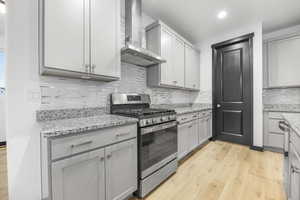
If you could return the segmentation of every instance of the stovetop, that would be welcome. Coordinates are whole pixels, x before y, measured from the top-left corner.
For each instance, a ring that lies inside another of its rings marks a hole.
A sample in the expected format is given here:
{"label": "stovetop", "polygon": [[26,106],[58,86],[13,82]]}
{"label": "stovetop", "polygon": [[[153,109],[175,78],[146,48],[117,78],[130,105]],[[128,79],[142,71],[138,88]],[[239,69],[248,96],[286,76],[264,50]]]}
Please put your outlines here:
{"label": "stovetop", "polygon": [[171,122],[176,120],[176,114],[175,110],[163,109],[151,108],[150,105],[151,105],[150,96],[146,94],[123,94],[115,93],[111,95],[111,113],[113,114],[125,116],[129,117],[138,118],[139,120],[139,127],[153,126],[154,125]]}

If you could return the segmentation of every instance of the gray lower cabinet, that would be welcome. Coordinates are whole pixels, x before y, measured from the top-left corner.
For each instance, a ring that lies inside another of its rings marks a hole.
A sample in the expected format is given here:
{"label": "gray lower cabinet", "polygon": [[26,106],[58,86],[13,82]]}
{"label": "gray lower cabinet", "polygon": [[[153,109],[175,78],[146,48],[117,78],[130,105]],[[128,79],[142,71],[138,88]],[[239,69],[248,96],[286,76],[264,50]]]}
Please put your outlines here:
{"label": "gray lower cabinet", "polygon": [[209,112],[203,112],[191,114],[182,115],[178,117],[179,126],[178,127],[178,159],[180,160],[199,146],[206,142],[208,139],[212,137],[212,127],[211,111],[207,111]]}
{"label": "gray lower cabinet", "polygon": [[273,112],[265,112],[264,115],[264,147],[270,150],[278,151],[282,151],[284,147],[284,133],[283,131],[279,129],[279,122],[283,120],[282,115],[281,113]]}
{"label": "gray lower cabinet", "polygon": [[134,192],[137,188],[137,144],[136,140],[132,140],[110,146],[105,149],[106,159],[106,163],[105,167],[106,173],[106,200],[123,200]]}
{"label": "gray lower cabinet", "polygon": [[208,116],[206,116],[202,118],[199,119],[199,125],[198,123],[199,129],[198,133],[199,135],[199,145],[203,144],[206,141],[210,138],[212,137],[212,122],[211,113],[209,113]]}
{"label": "gray lower cabinet", "polygon": [[89,200],[122,200],[131,195],[137,188],[137,142],[136,138],[131,140],[116,144],[97,150],[86,153],[80,154],[76,156],[58,161],[52,163],[52,200],[80,200],[84,199]]}
{"label": "gray lower cabinet", "polygon": [[189,128],[188,133],[189,134],[188,137],[188,148],[187,146],[188,152],[189,152],[193,151],[198,145],[198,120],[193,120],[188,127]]}
{"label": "gray lower cabinet", "polygon": [[52,163],[52,200],[80,200],[84,199],[89,200],[105,200],[105,168],[104,149],[102,149],[86,153],[59,161]]}
{"label": "gray lower cabinet", "polygon": [[300,157],[299,152],[297,152],[295,147],[293,143],[291,141],[290,145],[289,160],[290,164],[289,173],[289,196],[289,200],[299,200],[300,198]]}
{"label": "gray lower cabinet", "polygon": [[187,122],[189,123],[181,124],[178,127],[178,157],[179,161],[181,159],[189,153],[189,147],[188,149],[189,141],[189,128],[192,124],[191,122]]}

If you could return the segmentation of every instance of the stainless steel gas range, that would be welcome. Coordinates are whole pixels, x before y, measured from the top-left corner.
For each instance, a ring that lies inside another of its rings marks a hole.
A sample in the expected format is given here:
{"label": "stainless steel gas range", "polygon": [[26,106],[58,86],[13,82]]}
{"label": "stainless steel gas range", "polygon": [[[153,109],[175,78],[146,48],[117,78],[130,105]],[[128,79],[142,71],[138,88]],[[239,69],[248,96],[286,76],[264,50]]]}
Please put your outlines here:
{"label": "stainless steel gas range", "polygon": [[158,109],[150,108],[151,101],[150,100],[150,96],[145,94],[122,94],[116,93],[111,95],[111,113],[124,116],[133,117],[139,119],[138,126],[138,186],[137,196],[143,198],[171,175],[175,173],[177,168],[177,127],[176,114],[174,110],[164,109]]}

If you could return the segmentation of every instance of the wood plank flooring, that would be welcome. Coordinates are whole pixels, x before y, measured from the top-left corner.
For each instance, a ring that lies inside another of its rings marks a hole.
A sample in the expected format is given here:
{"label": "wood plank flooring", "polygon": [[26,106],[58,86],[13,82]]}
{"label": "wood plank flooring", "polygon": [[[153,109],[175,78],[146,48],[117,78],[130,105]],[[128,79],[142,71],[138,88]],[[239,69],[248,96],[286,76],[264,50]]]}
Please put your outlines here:
{"label": "wood plank flooring", "polygon": [[6,157],[6,149],[2,147],[0,147],[0,200],[8,200],[7,183],[7,166]]}
{"label": "wood plank flooring", "polygon": [[[282,177],[283,158],[281,154],[269,152],[260,152],[249,150],[249,148],[244,146],[217,141],[218,142],[212,142],[194,154],[181,165],[176,174],[169,179],[147,197],[146,200],[285,200],[285,195],[283,190]],[[5,149],[0,149],[0,200],[8,200],[7,196],[6,153]]]}
{"label": "wood plank flooring", "polygon": [[184,162],[179,168],[176,174],[169,179],[147,197],[146,200],[285,200],[285,196],[282,182],[283,158],[281,154],[269,152],[259,152],[250,150],[249,147],[217,141],[209,144],[197,152]]}

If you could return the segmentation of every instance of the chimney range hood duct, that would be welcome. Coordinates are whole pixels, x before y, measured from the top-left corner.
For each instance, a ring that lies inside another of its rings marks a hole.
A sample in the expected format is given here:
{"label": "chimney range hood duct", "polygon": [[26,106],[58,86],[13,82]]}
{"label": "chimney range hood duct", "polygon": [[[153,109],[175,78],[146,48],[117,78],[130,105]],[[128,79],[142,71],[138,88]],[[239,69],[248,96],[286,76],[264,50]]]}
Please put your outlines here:
{"label": "chimney range hood duct", "polygon": [[143,34],[142,19],[142,4],[141,0],[125,0],[125,43],[126,41],[125,47],[121,49],[121,58],[122,62],[128,63],[136,65],[145,67],[154,65],[166,62],[162,57],[156,54],[149,50],[142,48],[142,38]]}

